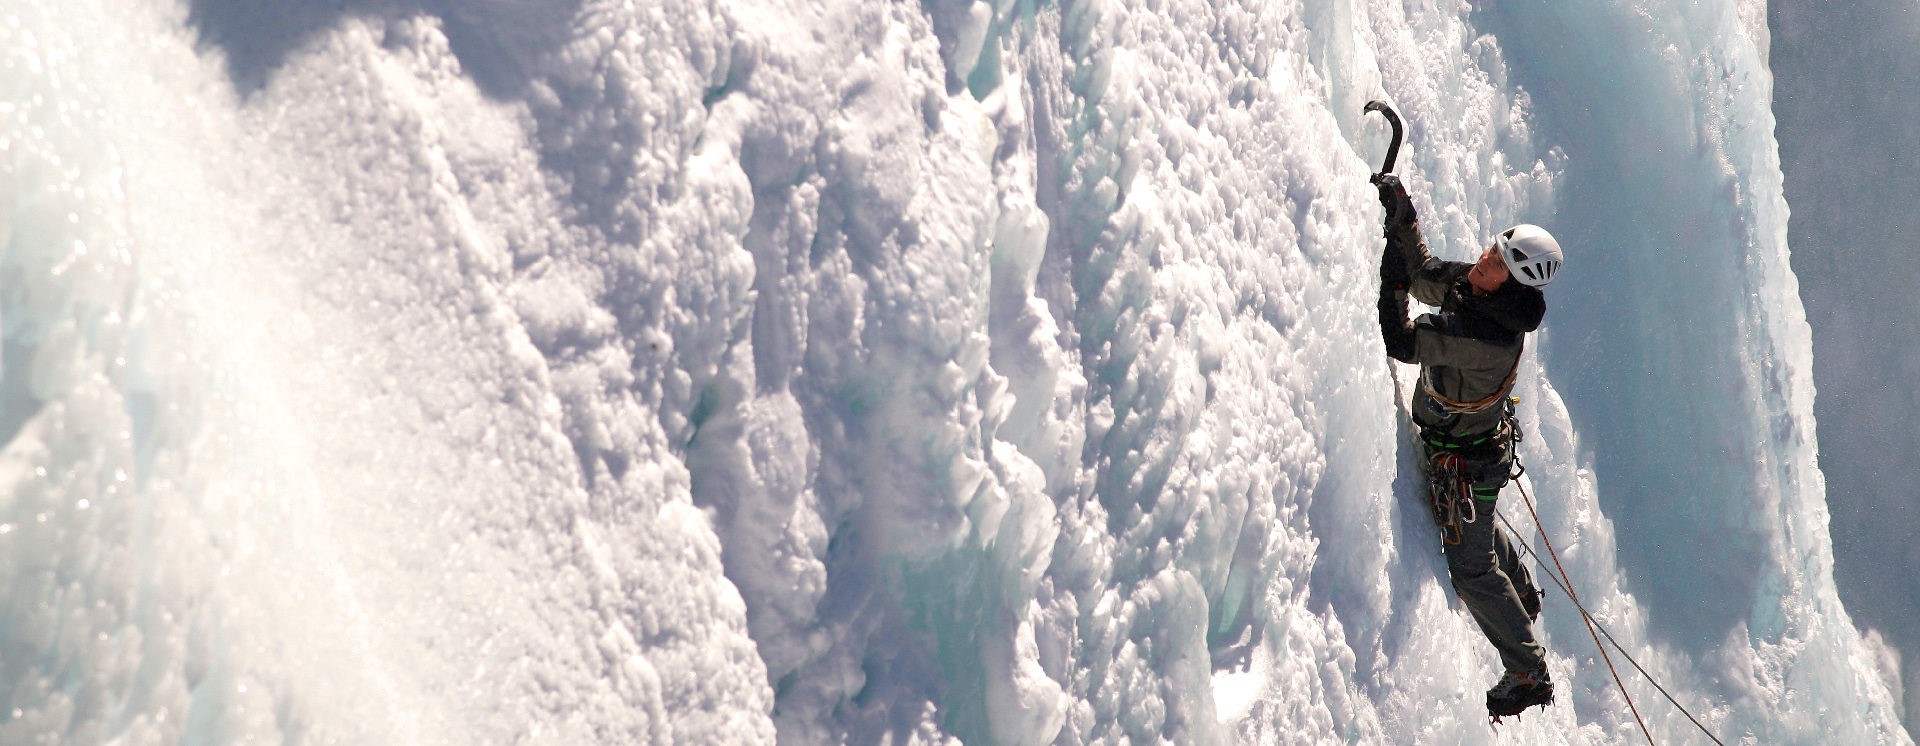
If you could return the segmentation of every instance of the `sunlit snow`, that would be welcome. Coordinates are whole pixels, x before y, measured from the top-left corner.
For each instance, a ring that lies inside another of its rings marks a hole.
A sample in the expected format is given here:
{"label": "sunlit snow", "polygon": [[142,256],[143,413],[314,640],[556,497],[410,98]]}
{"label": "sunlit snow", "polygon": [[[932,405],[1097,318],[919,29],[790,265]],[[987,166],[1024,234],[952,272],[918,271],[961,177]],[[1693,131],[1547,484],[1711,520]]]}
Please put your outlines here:
{"label": "sunlit snow", "polygon": [[[272,11],[234,0],[18,0],[0,8],[0,441],[0,743],[1644,743],[1627,696],[1659,743],[1904,743],[1898,657],[1857,631],[1837,598],[1814,435],[1811,338],[1790,267],[1762,1],[1483,2],[612,0],[303,3]],[[1645,671],[1613,652],[1623,696],[1572,603],[1551,585],[1541,627],[1560,694],[1554,705],[1490,729],[1482,702],[1498,660],[1450,594],[1395,388],[1414,374],[1385,360],[1373,314],[1380,211],[1367,180],[1388,141],[1373,98],[1392,101],[1410,125],[1399,163],[1436,254],[1463,259],[1515,221],[1549,226],[1570,252],[1520,377],[1523,481],[1548,535],[1509,486],[1499,515],[1540,553],[1550,538],[1584,604]]]}

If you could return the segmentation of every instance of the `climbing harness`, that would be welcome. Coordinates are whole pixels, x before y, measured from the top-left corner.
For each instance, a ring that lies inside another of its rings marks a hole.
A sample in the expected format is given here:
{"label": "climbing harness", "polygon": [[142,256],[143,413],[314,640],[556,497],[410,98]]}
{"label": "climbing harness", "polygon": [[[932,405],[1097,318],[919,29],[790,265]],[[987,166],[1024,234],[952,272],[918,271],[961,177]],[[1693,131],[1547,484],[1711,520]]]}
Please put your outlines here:
{"label": "climbing harness", "polygon": [[1508,449],[1520,441],[1521,434],[1517,423],[1511,414],[1493,431],[1468,440],[1457,440],[1438,433],[1423,432],[1422,439],[1429,451],[1428,492],[1430,508],[1444,544],[1457,546],[1463,539],[1464,526],[1477,522],[1480,503],[1496,501],[1501,486],[1475,486],[1483,472],[1471,467],[1475,463],[1484,463],[1490,459],[1505,460]]}
{"label": "climbing harness", "polygon": [[1497,501],[1500,485],[1475,487],[1484,472],[1469,468],[1470,464],[1485,464],[1495,460],[1504,461],[1521,438],[1521,432],[1512,410],[1518,399],[1510,395],[1517,378],[1519,362],[1517,356],[1514,365],[1497,391],[1485,398],[1468,402],[1454,400],[1438,393],[1432,381],[1433,369],[1426,370],[1421,378],[1421,386],[1431,405],[1448,415],[1477,414],[1500,404],[1506,407],[1506,415],[1492,431],[1464,440],[1423,428],[1421,435],[1430,454],[1428,488],[1430,506],[1444,545],[1458,545],[1463,539],[1464,526],[1478,520],[1479,501]]}

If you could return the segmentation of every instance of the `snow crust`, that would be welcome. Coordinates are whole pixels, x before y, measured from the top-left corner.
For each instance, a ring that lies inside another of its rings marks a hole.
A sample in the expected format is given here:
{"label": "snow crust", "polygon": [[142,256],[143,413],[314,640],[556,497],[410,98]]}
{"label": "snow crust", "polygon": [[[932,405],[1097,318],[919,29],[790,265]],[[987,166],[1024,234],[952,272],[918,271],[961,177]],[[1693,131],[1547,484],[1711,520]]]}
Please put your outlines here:
{"label": "snow crust", "polygon": [[[1396,391],[1414,372],[1384,361],[1373,316],[1380,210],[1366,181],[1387,141],[1366,100],[1387,98],[1410,124],[1400,163],[1435,253],[1460,260],[1515,221],[1548,225],[1571,254],[1520,380],[1525,485],[1546,536],[1511,487],[1499,515],[1540,552],[1550,538],[1584,604],[1667,690],[1726,743],[1910,743],[1898,720],[1898,656],[1856,632],[1835,594],[1812,418],[1811,345],[1789,266],[1761,3],[1147,2],[677,0],[331,5],[264,17],[228,3],[19,2],[0,12],[0,148],[8,168],[0,230],[0,742],[809,743],[1614,743],[1644,740],[1570,601],[1551,586],[1542,628],[1560,703],[1494,732],[1480,702],[1497,660],[1449,592]],[[1660,743],[1706,740],[1642,675],[1622,667],[1628,693]],[[1644,448],[1689,464],[1678,477],[1616,450],[1653,417],[1632,402],[1686,392]],[[1649,585],[1644,566],[1707,568]]]}

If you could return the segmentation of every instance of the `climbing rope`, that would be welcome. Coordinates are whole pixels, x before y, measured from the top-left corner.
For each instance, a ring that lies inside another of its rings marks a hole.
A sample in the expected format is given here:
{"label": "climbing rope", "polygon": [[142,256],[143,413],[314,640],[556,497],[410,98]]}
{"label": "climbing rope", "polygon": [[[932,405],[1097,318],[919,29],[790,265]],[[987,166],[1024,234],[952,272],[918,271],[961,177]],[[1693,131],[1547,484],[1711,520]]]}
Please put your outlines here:
{"label": "climbing rope", "polygon": [[1576,607],[1580,609],[1583,620],[1613,678],[1650,745],[1655,742],[1634,704],[1595,629],[1595,624],[1592,615],[1588,614],[1572,588],[1570,577],[1562,566],[1527,493],[1523,485],[1518,480],[1519,472],[1512,477],[1516,485],[1520,486],[1522,494],[1529,511],[1540,530],[1540,538],[1547,548],[1560,575],[1555,581],[1566,580],[1562,587]]}
{"label": "climbing rope", "polygon": [[[1725,745],[1683,705],[1676,699],[1643,667],[1628,652],[1583,605],[1573,589],[1570,577],[1560,562],[1524,484],[1518,480],[1524,468],[1512,475],[1512,480],[1519,489],[1530,514],[1534,519],[1542,542],[1546,547],[1560,576],[1548,575],[1567,595],[1581,615],[1615,681],[1649,744],[1654,744],[1652,736],[1626,689],[1605,647],[1600,640],[1601,635],[1671,703],[1684,714],[1712,741],[1719,746]],[[1513,542],[1524,550],[1536,563],[1540,563],[1540,556],[1526,542]],[[1516,535],[1520,533],[1502,513],[1498,518]]]}
{"label": "climbing rope", "polygon": [[[1524,484],[1518,480],[1525,469],[1515,459],[1516,471],[1510,478],[1519,489],[1542,539],[1561,575],[1546,574],[1569,598],[1580,613],[1613,677],[1649,744],[1654,742],[1649,730],[1640,715],[1599,638],[1603,636],[1657,690],[1717,746],[1725,745],[1642,666],[1581,603],[1547,536],[1543,523],[1539,518]],[[1396,408],[1404,420],[1412,422],[1409,406],[1401,395],[1402,390],[1397,369],[1390,360],[1388,364],[1389,374],[1394,386]],[[1515,541],[1517,545],[1537,564],[1545,565],[1529,543]],[[1495,514],[1508,530],[1516,535],[1521,534],[1505,516],[1496,510]],[[1513,439],[1516,448],[1522,438],[1516,426]]]}

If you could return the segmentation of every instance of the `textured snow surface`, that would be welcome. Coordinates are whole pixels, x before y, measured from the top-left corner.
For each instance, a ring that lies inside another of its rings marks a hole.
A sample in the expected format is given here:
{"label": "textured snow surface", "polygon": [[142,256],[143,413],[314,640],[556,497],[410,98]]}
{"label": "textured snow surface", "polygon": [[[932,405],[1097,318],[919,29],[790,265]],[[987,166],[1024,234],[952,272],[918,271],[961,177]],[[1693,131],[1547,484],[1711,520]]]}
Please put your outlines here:
{"label": "textured snow surface", "polygon": [[[271,12],[238,1],[20,0],[0,10],[0,331],[0,743],[1628,743],[1645,741],[1570,601],[1551,585],[1542,626],[1560,701],[1493,732],[1481,704],[1498,660],[1450,594],[1394,388],[1414,375],[1384,361],[1373,314],[1380,212],[1367,181],[1388,139],[1366,100],[1389,99],[1410,125],[1400,164],[1436,254],[1464,259],[1514,221],[1548,225],[1571,255],[1521,373],[1524,482],[1584,604],[1660,683],[1726,743],[1901,743],[1898,657],[1856,631],[1836,596],[1813,423],[1810,336],[1789,265],[1763,3],[1118,2],[710,0],[302,4]],[[1629,694],[1660,743],[1707,739],[1616,653]],[[1508,488],[1500,517],[1544,551],[1518,489]]]}

